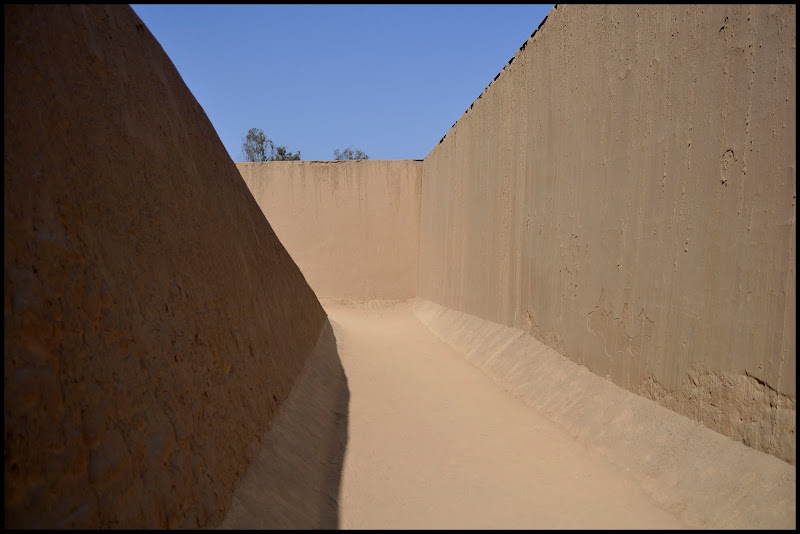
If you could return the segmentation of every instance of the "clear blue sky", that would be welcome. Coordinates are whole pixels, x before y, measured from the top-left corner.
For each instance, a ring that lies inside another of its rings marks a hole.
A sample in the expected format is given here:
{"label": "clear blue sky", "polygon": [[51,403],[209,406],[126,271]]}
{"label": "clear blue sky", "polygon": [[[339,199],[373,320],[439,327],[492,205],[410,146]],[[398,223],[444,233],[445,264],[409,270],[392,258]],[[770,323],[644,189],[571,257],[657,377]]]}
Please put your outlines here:
{"label": "clear blue sky", "polygon": [[275,143],[301,153],[301,160],[331,160],[335,149],[351,146],[365,151],[371,159],[423,159],[491,81],[550,11],[552,5],[135,5],[131,6],[158,40],[211,121],[232,159],[239,162],[242,139],[251,127],[261,128]]}

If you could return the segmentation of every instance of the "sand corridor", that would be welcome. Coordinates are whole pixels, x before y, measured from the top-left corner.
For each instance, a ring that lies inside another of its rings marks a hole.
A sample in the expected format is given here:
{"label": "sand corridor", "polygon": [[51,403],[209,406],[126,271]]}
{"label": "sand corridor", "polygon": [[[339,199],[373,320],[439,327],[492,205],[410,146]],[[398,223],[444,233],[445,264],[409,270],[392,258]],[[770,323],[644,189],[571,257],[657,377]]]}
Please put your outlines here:
{"label": "sand corridor", "polygon": [[[553,6],[480,93],[425,156],[417,140],[390,139],[386,154],[406,154],[409,158],[372,160],[236,162],[199,102],[161,44],[129,5],[4,5],[4,209],[4,518],[6,529],[315,528],[796,528],[796,7],[792,5]],[[450,40],[439,61],[444,70],[465,51]],[[370,92],[342,70],[341,87]],[[467,95],[454,87],[443,92],[452,103]],[[423,96],[431,79],[414,82]]]}
{"label": "sand corridor", "polygon": [[[332,326],[349,393],[344,458],[326,458],[328,468],[341,464],[341,481],[338,491],[338,528],[682,528],[681,521],[654,503],[629,475],[574,439],[523,402],[503,390],[415,319],[408,302],[381,308],[350,307],[324,301]],[[336,438],[315,445],[304,442],[296,421],[314,422],[313,409],[296,410],[299,395],[316,390],[314,403],[327,404],[317,397],[331,396],[320,390],[325,379],[318,375],[319,386],[309,386],[308,368],[326,366],[312,360],[286,403],[296,422],[284,418],[284,406],[268,436],[278,434],[291,444],[272,443],[246,475],[222,528],[336,527],[336,473],[312,474],[322,470],[307,467],[310,456],[297,448],[307,447],[324,456],[341,432],[322,432]],[[307,502],[316,485],[329,493],[323,507]]]}
{"label": "sand corridor", "polygon": [[681,522],[651,502],[634,482],[517,399],[510,396],[429,331],[414,317],[406,303],[390,309],[375,311],[326,306],[340,344],[339,351],[350,389],[349,437],[345,457],[340,498],[340,527],[345,528],[680,528]]}

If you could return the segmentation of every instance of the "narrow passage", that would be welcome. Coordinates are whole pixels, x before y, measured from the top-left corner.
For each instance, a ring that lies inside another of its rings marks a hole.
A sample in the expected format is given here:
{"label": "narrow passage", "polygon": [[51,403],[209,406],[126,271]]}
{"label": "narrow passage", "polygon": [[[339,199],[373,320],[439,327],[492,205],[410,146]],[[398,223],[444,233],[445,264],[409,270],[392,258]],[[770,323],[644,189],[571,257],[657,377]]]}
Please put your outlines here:
{"label": "narrow passage", "polygon": [[382,308],[362,305],[354,308],[325,301],[337,342],[337,346],[349,389],[348,434],[338,499],[339,527],[344,529],[485,528],[577,529],[582,528],[684,528],[683,523],[649,499],[633,478],[570,436],[533,409],[500,388],[415,319],[409,303],[399,303]]}

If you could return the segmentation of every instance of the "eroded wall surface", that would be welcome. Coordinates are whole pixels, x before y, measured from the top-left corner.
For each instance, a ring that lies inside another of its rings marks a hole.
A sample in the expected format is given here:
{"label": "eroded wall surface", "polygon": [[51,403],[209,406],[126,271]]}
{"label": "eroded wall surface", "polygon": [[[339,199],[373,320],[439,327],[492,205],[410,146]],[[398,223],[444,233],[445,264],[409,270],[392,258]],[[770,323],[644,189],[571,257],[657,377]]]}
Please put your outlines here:
{"label": "eroded wall surface", "polygon": [[128,6],[4,6],[4,519],[6,528],[192,528],[218,524],[229,506],[235,483],[257,452],[260,439],[318,339],[326,317],[311,289],[267,222],[201,108],[156,40]]}
{"label": "eroded wall surface", "polygon": [[417,296],[419,225],[422,162],[414,160],[359,160],[357,161],[236,163],[239,171],[279,237],[319,298],[366,300],[376,299],[403,300]]}
{"label": "eroded wall surface", "polygon": [[796,93],[795,6],[591,6],[559,5],[424,160],[419,263],[419,296],[447,307],[525,331],[591,371],[757,449],[795,463],[796,348],[795,311]]}
{"label": "eroded wall surface", "polygon": [[511,395],[556,423],[572,437],[637,479],[642,490],[663,508],[682,520],[684,527],[706,529],[796,529],[796,466],[737,442],[690,419],[620,387],[564,357],[523,331],[450,309],[422,299],[415,299],[412,312],[437,337],[455,349],[469,362]]}

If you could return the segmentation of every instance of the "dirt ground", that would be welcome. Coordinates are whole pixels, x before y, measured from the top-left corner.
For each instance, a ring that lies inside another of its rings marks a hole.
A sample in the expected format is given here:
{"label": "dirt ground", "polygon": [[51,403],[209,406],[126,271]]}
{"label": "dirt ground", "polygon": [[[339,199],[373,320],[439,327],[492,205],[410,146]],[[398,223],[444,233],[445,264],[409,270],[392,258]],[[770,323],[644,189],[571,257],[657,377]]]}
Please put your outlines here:
{"label": "dirt ground", "polygon": [[327,312],[338,327],[339,352],[350,387],[350,428],[341,486],[340,513],[341,528],[682,528],[683,523],[650,501],[634,481],[530,408],[495,385],[447,345],[435,338],[412,314],[405,304],[378,312],[329,306]]}
{"label": "dirt ground", "polygon": [[501,388],[433,334],[413,315],[409,302],[372,307],[368,305],[352,306],[323,301],[333,330],[323,334],[315,352],[262,444],[262,453],[245,476],[233,499],[233,504],[221,528],[340,528],[344,529],[461,528],[618,528],[677,529],[689,526],[653,501],[633,477]]}

